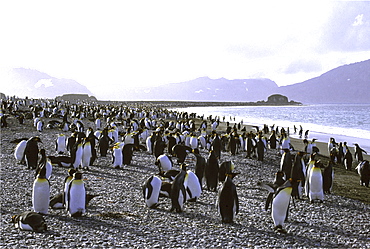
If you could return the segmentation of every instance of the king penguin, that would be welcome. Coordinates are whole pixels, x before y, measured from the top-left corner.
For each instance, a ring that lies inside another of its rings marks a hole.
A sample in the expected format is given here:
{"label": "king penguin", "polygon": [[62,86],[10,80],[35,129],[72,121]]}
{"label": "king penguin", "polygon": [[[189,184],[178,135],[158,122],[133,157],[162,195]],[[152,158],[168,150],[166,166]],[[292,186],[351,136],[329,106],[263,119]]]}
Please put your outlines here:
{"label": "king penguin", "polygon": [[57,137],[55,145],[56,145],[56,152],[59,154],[63,154],[66,150],[66,136],[63,134],[58,134],[58,137]]}
{"label": "king penguin", "polygon": [[232,180],[235,176],[238,173],[233,173],[229,172],[226,176],[225,182],[223,184],[218,194],[218,200],[217,202],[218,210],[222,218],[222,222],[225,223],[233,223],[234,218],[239,211],[239,204],[238,197],[235,184],[234,184]]}
{"label": "king penguin", "polygon": [[159,173],[164,172],[165,172],[172,169],[173,164],[171,160],[167,155],[163,154],[156,159],[155,165],[157,165],[159,170]]}
{"label": "king penguin", "polygon": [[205,176],[206,184],[208,190],[211,191],[215,192],[217,188],[218,183],[219,165],[218,160],[214,151],[211,151],[205,167],[204,176]]}
{"label": "king penguin", "polygon": [[24,159],[25,154],[25,150],[27,142],[27,140],[24,140],[20,141],[17,145],[15,149],[14,155],[16,159],[17,160],[22,164],[26,163],[25,162],[25,157]]}
{"label": "king penguin", "polygon": [[170,210],[171,212],[175,210],[175,211],[179,213],[183,211],[182,210],[183,206],[186,201],[186,188],[187,188],[185,180],[186,172],[186,166],[185,164],[181,164],[181,170],[176,176],[172,183],[170,196],[172,205]]}
{"label": "king penguin", "polygon": [[63,204],[66,208],[67,198],[68,200],[68,194],[69,184],[73,178],[73,176],[76,171],[76,169],[74,168],[70,168],[68,171],[68,176],[65,178],[64,183],[63,199],[62,202],[63,200]]}
{"label": "king penguin", "polygon": [[194,174],[191,170],[187,170],[187,173],[185,177],[185,183],[183,183],[187,186],[186,188],[186,192],[187,196],[186,198],[188,202],[195,202],[200,196],[202,192],[202,189],[198,178],[195,173]]}
{"label": "king penguin", "polygon": [[159,205],[158,203],[159,195],[161,190],[162,180],[157,176],[153,175],[146,180],[142,187],[143,193],[143,194],[147,207],[151,208],[155,208]]}
{"label": "king penguin", "polygon": [[43,214],[47,214],[48,212],[49,203],[50,197],[50,185],[48,180],[46,177],[46,167],[42,167],[39,171],[38,175],[34,182],[33,187],[32,198],[33,210],[38,213]]}
{"label": "king penguin", "polygon": [[84,170],[89,168],[92,156],[92,152],[91,143],[87,138],[85,138],[83,144],[83,148],[81,164]]}
{"label": "king penguin", "polygon": [[323,176],[321,170],[322,166],[323,167],[321,162],[317,161],[311,169],[308,180],[309,180],[309,189],[308,196],[310,200],[311,204],[314,200],[318,200],[322,202],[323,202],[324,198],[323,185]]}
{"label": "king penguin", "polygon": [[68,214],[72,217],[79,217],[86,212],[86,192],[84,183],[82,177],[82,173],[78,172],[75,172],[73,178],[69,184],[68,193],[67,203],[66,203]]}
{"label": "king penguin", "polygon": [[39,151],[38,142],[41,142],[40,138],[36,136],[37,137],[32,137],[28,140],[27,141],[25,149],[25,158],[26,164],[28,169],[36,169],[37,165],[38,155]]}
{"label": "king penguin", "polygon": [[287,232],[284,228],[283,230],[283,225],[288,213],[290,200],[292,191],[292,184],[288,179],[283,185],[278,188],[275,196],[272,203],[272,211],[271,215],[275,225],[274,230],[275,231],[281,233],[287,233]]}
{"label": "king penguin", "polygon": [[112,153],[113,161],[113,167],[116,168],[121,168],[123,163],[123,153],[121,147],[119,145],[115,145],[113,148],[113,155]]}
{"label": "king penguin", "polygon": [[43,216],[35,212],[31,211],[26,211],[16,215],[12,216],[12,223],[14,223],[16,228],[18,228],[21,230],[31,231],[38,232],[42,232],[47,231],[47,225],[45,221]]}
{"label": "king penguin", "polygon": [[72,162],[71,166],[73,166],[76,170],[80,165],[82,160],[83,152],[83,145],[82,140],[83,139],[79,138],[78,139],[73,146],[71,153]]}
{"label": "king penguin", "polygon": [[316,162],[315,157],[316,153],[314,153],[310,155],[310,158],[308,163],[306,167],[307,168],[306,172],[305,189],[306,196],[308,196],[309,192],[309,180],[311,172],[312,167],[314,166]]}

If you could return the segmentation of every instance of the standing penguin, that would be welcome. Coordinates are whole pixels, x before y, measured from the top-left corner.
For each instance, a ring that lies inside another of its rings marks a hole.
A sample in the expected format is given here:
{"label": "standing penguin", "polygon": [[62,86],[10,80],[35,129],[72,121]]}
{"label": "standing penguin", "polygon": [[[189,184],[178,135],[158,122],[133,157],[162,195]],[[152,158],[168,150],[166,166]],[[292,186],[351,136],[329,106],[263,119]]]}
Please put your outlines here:
{"label": "standing penguin", "polygon": [[16,160],[18,160],[21,164],[25,164],[25,150],[27,142],[27,140],[24,140],[20,141],[17,145],[15,149],[14,155]]}
{"label": "standing penguin", "polygon": [[206,162],[205,158],[202,157],[199,152],[199,149],[195,149],[194,148],[193,153],[195,156],[196,160],[195,169],[195,173],[199,181],[201,188],[203,185],[203,181],[205,168],[206,166]]}
{"label": "standing penguin", "polygon": [[293,184],[292,197],[299,199],[303,198],[302,197],[302,189],[304,185],[305,175],[305,168],[304,164],[303,159],[304,152],[301,152],[301,151],[296,154],[293,166],[291,170],[291,177],[293,181],[292,186]]}
{"label": "standing penguin", "polygon": [[311,172],[312,167],[315,165],[316,161],[315,159],[316,153],[312,154],[311,153],[309,161],[306,167],[307,170],[306,171],[305,189],[306,196],[307,194],[308,196],[309,190],[309,180]]}
{"label": "standing penguin", "polygon": [[281,159],[280,164],[280,171],[283,171],[285,173],[286,179],[289,179],[291,176],[292,163],[292,159],[291,154],[289,149],[284,149],[284,152]]}
{"label": "standing penguin", "polygon": [[218,199],[217,204],[219,212],[222,218],[222,222],[227,223],[232,223],[236,214],[239,212],[239,204],[238,197],[235,184],[234,184],[232,180],[237,173],[231,173],[231,172],[227,174],[226,179],[221,188],[218,194]]}
{"label": "standing penguin", "polygon": [[37,137],[32,137],[28,140],[27,141],[25,149],[25,158],[26,164],[28,169],[36,169],[38,159],[38,155],[39,151],[38,143],[41,142],[40,138],[36,136]]}
{"label": "standing penguin", "polygon": [[189,169],[186,173],[184,186],[185,184],[186,186],[186,200],[190,202],[195,202],[200,196],[202,192],[202,189],[197,176],[190,170]]}
{"label": "standing penguin", "polygon": [[367,152],[360,147],[357,143],[353,144],[355,145],[355,152],[354,156],[357,160],[358,162],[362,162],[363,160],[363,156],[362,152],[363,153],[367,154]]}
{"label": "standing penguin", "polygon": [[210,191],[216,191],[218,183],[219,165],[218,160],[214,151],[211,151],[208,159],[206,165],[204,174],[205,176],[207,188]]}
{"label": "standing penguin", "polygon": [[56,148],[56,152],[59,154],[63,154],[66,150],[66,136],[63,134],[58,134],[58,136],[56,140],[56,145],[55,143],[56,147],[54,148]]}
{"label": "standing penguin", "polygon": [[186,165],[182,163],[181,167],[181,171],[178,173],[173,181],[171,188],[170,196],[172,205],[170,210],[171,212],[175,210],[178,213],[182,212],[182,210],[183,206],[186,201],[186,195],[187,197],[186,190],[187,186],[184,184],[186,184],[185,180],[186,172]]}
{"label": "standing penguin", "polygon": [[81,164],[84,170],[89,168],[92,156],[92,152],[91,143],[87,138],[85,138],[83,143],[83,147],[82,154]]}
{"label": "standing penguin", "polygon": [[343,163],[345,167],[346,170],[351,171],[352,167],[353,159],[352,154],[349,149],[350,148],[346,147],[346,152],[344,156],[344,160]]}
{"label": "standing penguin", "polygon": [[123,159],[123,164],[126,165],[130,165],[133,157],[133,154],[134,144],[125,144],[122,149]]}
{"label": "standing penguin", "polygon": [[331,158],[328,164],[324,169],[323,174],[323,190],[325,194],[330,194],[333,185],[334,173],[334,168],[333,170],[334,164],[334,158]]}
{"label": "standing penguin", "polygon": [[261,134],[259,134],[258,136],[257,145],[256,143],[257,153],[257,160],[259,161],[263,161],[264,157],[264,154],[266,147]]}
{"label": "standing penguin", "polygon": [[99,141],[98,146],[100,151],[100,155],[103,157],[106,157],[109,146],[110,143],[113,142],[113,138],[112,140],[108,135],[108,128],[104,128],[99,138]]}
{"label": "standing penguin", "polygon": [[324,198],[323,185],[323,178],[321,170],[322,164],[320,161],[316,161],[309,174],[309,179],[308,177],[309,185],[309,189],[308,196],[310,200],[311,204],[314,200],[318,200],[322,202],[323,202]]}
{"label": "standing penguin", "polygon": [[119,145],[115,145],[113,148],[113,155],[112,153],[113,161],[113,166],[114,168],[118,168],[122,167],[123,161],[123,155],[121,147]]}
{"label": "standing penguin", "polygon": [[73,146],[71,153],[71,159],[72,161],[71,166],[76,169],[80,166],[82,160],[83,152],[83,143],[82,138],[77,138],[77,140]]}
{"label": "standing penguin", "polygon": [[50,197],[50,186],[49,181],[46,177],[46,168],[42,167],[39,171],[38,175],[34,182],[33,186],[32,197],[33,210],[38,213],[43,214],[47,214],[48,212],[49,203]]}
{"label": "standing penguin", "polygon": [[284,221],[285,221],[288,214],[289,209],[289,205],[292,191],[292,186],[291,181],[287,180],[283,185],[278,188],[272,203],[272,211],[271,215],[274,222],[275,228],[274,226],[274,231],[280,233],[287,233],[287,232],[284,228],[283,230]]}
{"label": "standing penguin", "polygon": [[78,172],[75,172],[73,178],[69,184],[68,193],[67,203],[66,203],[68,214],[72,217],[78,217],[85,213],[86,211],[86,192],[83,180],[82,179],[82,173]]}
{"label": "standing penguin", "polygon": [[158,200],[161,189],[162,184],[162,180],[157,176],[150,176],[145,182],[142,187],[143,193],[143,194],[147,207],[152,208],[156,208],[159,204],[158,205]]}
{"label": "standing penguin", "polygon": [[47,230],[47,225],[45,221],[43,216],[41,214],[31,211],[26,211],[16,215],[12,216],[12,223],[14,223],[16,228],[18,228],[21,230],[31,231],[38,232],[43,232]]}
{"label": "standing penguin", "polygon": [[370,166],[369,161],[365,160],[361,161],[363,162],[358,163],[360,164],[356,167],[356,169],[360,177],[360,185],[363,186],[369,187],[370,177]]}
{"label": "standing penguin", "polygon": [[37,123],[36,127],[37,131],[42,132],[44,127],[44,122],[41,120],[40,119]]}
{"label": "standing penguin", "polygon": [[62,202],[65,207],[66,207],[67,199],[68,199],[68,195],[69,183],[72,181],[74,173],[76,173],[76,169],[74,168],[70,168],[68,171],[68,176],[65,178],[64,183],[63,198]]}
{"label": "standing penguin", "polygon": [[276,135],[275,134],[275,130],[272,130],[271,135],[269,137],[269,145],[271,149],[276,149],[277,141]]}

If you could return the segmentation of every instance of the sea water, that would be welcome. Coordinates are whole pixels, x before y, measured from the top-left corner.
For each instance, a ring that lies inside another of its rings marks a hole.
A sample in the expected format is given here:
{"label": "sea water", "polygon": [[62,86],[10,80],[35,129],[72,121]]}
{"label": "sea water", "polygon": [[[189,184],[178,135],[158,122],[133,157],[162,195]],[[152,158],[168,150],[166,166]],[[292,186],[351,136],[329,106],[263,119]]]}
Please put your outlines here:
{"label": "sea water", "polygon": [[[262,126],[266,124],[269,126],[275,125],[286,129],[289,127],[291,137],[298,137],[298,131],[302,125],[304,135],[306,130],[309,130],[308,135],[309,139],[315,138],[322,142],[328,142],[330,137],[334,137],[337,143],[346,141],[349,146],[353,147],[353,143],[357,143],[370,154],[370,104],[321,104],[319,105],[285,106],[232,106],[200,107],[176,108],[172,110],[184,111],[206,117],[210,115],[220,117],[220,121],[226,121],[238,123],[243,121],[243,124]],[[294,135],[294,126],[297,126],[297,133]]]}

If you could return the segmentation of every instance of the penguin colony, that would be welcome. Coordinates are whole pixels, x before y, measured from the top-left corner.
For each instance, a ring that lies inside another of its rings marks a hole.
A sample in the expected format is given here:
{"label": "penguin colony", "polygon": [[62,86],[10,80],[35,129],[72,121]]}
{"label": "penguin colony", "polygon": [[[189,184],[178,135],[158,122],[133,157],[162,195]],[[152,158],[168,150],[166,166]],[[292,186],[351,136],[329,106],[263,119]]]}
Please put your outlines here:
{"label": "penguin colony", "polygon": [[[31,170],[35,170],[35,178],[32,191],[32,211],[27,211],[13,217],[12,222],[20,229],[40,232],[46,230],[46,223],[42,215],[48,214],[48,208],[63,208],[70,217],[79,217],[88,212],[87,206],[90,199],[95,196],[87,194],[82,174],[87,174],[97,157],[112,157],[112,163],[109,167],[124,169],[130,166],[133,154],[148,153],[153,155],[153,164],[157,165],[159,171],[155,174],[149,174],[142,186],[144,204],[149,208],[158,208],[162,202],[171,201],[170,211],[181,213],[186,209],[187,203],[196,201],[200,198],[203,191],[217,192],[215,201],[222,223],[233,223],[239,210],[238,191],[242,191],[234,181],[238,163],[221,158],[221,151],[229,151],[230,155],[243,154],[247,158],[263,161],[265,152],[269,149],[278,150],[281,155],[280,169],[274,183],[260,183],[261,186],[269,191],[265,206],[267,211],[271,206],[271,215],[275,231],[279,233],[287,233],[283,227],[288,215],[291,199],[302,200],[306,197],[312,202],[325,200],[324,195],[330,193],[334,174],[331,164],[326,166],[315,159],[314,145],[302,152],[295,152],[289,142],[289,135],[283,128],[279,131],[266,127],[247,132],[245,129],[228,126],[226,132],[217,130],[220,117],[209,117],[197,128],[194,122],[195,114],[171,112],[164,109],[153,109],[142,107],[72,105],[62,102],[51,102],[47,104],[37,101],[32,104],[24,100],[15,103],[24,107],[32,106],[29,114],[34,121],[35,128],[35,136],[20,141],[15,147],[14,157],[16,161]],[[52,170],[54,166],[66,168],[66,177],[61,194],[50,198],[50,187],[49,180],[52,175]],[[47,155],[38,148],[42,142],[38,135],[43,132],[43,129],[55,129],[55,153]],[[358,171],[361,177],[361,184],[369,186],[368,161],[359,161]],[[338,149],[335,142],[330,141],[331,163],[338,162]],[[51,122],[44,128],[44,121],[49,115],[64,120],[60,122]],[[201,156],[199,150],[210,154],[207,159]],[[93,121],[96,127],[84,128]],[[351,153],[346,146],[346,154]]]}

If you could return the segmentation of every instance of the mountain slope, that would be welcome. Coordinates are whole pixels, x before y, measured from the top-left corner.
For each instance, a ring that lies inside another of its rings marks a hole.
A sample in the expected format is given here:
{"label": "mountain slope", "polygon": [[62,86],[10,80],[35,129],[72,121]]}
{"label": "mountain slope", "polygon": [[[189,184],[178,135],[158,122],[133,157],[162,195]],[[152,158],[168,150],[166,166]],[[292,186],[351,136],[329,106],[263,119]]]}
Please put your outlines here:
{"label": "mountain slope", "polygon": [[17,96],[22,97],[27,96],[31,98],[54,98],[57,96],[70,93],[80,93],[84,94],[93,95],[88,88],[82,85],[76,81],[71,79],[59,79],[51,76],[45,73],[40,72],[36,70],[21,68],[15,68],[2,73],[2,92],[8,95],[15,95],[11,93],[16,93]]}
{"label": "mountain slope", "polygon": [[126,93],[126,96],[135,96],[135,98],[144,99],[169,100],[208,101],[235,101],[252,102],[265,99],[278,88],[275,82],[267,79],[245,79],[229,80],[224,78],[216,79],[211,79],[207,77],[203,77],[185,82],[168,84],[156,87],[137,89],[134,95],[129,93],[129,89]]}
{"label": "mountain slope", "polygon": [[304,82],[281,87],[278,88],[278,93],[285,95],[292,99],[305,103],[370,103],[370,60],[364,61],[338,67],[327,72],[318,77],[304,81]]}

